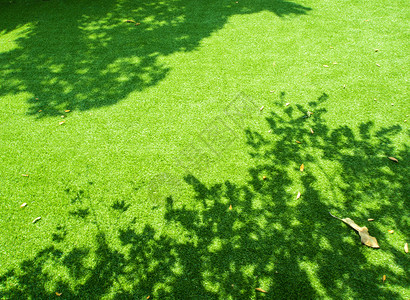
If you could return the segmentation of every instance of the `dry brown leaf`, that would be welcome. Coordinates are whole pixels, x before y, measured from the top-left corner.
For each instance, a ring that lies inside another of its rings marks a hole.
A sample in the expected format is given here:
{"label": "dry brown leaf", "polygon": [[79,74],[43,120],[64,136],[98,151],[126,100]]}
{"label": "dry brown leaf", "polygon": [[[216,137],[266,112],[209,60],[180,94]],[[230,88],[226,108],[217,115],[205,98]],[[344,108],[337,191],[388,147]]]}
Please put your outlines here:
{"label": "dry brown leaf", "polygon": [[382,280],[383,284],[386,280],[386,275],[383,275]]}
{"label": "dry brown leaf", "polygon": [[301,197],[301,193],[299,191],[296,198],[297,199],[299,199]]}
{"label": "dry brown leaf", "polygon": [[27,206],[27,203],[22,203],[20,206],[20,208],[25,208],[23,207]]}
{"label": "dry brown leaf", "polygon": [[398,163],[398,160],[396,158],[392,157],[388,157],[389,159],[393,161]]}
{"label": "dry brown leaf", "polygon": [[302,162],[302,165],[300,167],[300,171],[303,172],[304,170],[304,165]]}
{"label": "dry brown leaf", "polygon": [[229,210],[232,210],[232,205],[230,205],[229,208]]}
{"label": "dry brown leaf", "polygon": [[301,144],[301,142],[297,140],[296,139],[296,143]]}
{"label": "dry brown leaf", "polygon": [[374,219],[370,218],[368,220],[369,222],[374,221]]}
{"label": "dry brown leaf", "polygon": [[367,227],[361,227],[356,224],[352,219],[348,218],[340,219],[342,218],[337,217],[330,213],[331,216],[345,223],[355,230],[357,231],[361,238],[361,242],[365,245],[369,247],[376,248],[380,248],[380,246],[379,246],[376,238],[369,235]]}
{"label": "dry brown leaf", "polygon": [[394,230],[388,230],[389,233],[392,234],[394,233]]}
{"label": "dry brown leaf", "polygon": [[312,134],[314,134],[314,132],[312,128],[310,128],[311,135]]}
{"label": "dry brown leaf", "polygon": [[263,293],[268,293],[266,291],[260,288],[255,288],[255,290]]}
{"label": "dry brown leaf", "polygon": [[405,253],[408,253],[408,243],[405,243],[404,248]]}
{"label": "dry brown leaf", "polygon": [[41,218],[42,217],[39,217],[35,218],[32,222],[33,224],[40,220]]}
{"label": "dry brown leaf", "polygon": [[55,292],[56,296],[61,296],[62,294],[63,293]]}

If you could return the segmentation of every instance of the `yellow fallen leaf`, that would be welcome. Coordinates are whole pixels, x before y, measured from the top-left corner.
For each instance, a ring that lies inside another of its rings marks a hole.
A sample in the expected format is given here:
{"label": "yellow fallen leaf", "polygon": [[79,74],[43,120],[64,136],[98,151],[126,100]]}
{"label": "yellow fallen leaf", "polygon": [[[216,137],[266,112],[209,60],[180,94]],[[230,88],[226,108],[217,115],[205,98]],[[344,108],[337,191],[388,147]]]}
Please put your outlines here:
{"label": "yellow fallen leaf", "polygon": [[230,205],[229,208],[229,210],[232,210],[232,205]]}
{"label": "yellow fallen leaf", "polygon": [[67,109],[68,110],[63,111],[67,113],[71,111]]}
{"label": "yellow fallen leaf", "polygon": [[268,178],[265,176],[263,176],[263,180],[266,180]]}
{"label": "yellow fallen leaf", "polygon": [[383,284],[386,280],[386,275],[383,275],[382,280]]}
{"label": "yellow fallen leaf", "polygon": [[380,67],[380,64],[376,63],[376,66]]}
{"label": "yellow fallen leaf", "polygon": [[303,172],[304,170],[304,165],[302,162],[302,165],[300,167],[300,171]]}
{"label": "yellow fallen leaf", "polygon": [[62,294],[63,293],[55,292],[56,296],[61,296]]}
{"label": "yellow fallen leaf", "polygon": [[368,220],[369,222],[374,221],[374,219],[370,218]]}
{"label": "yellow fallen leaf", "polygon": [[392,157],[388,157],[389,159],[395,162],[399,162],[398,161],[396,158]]}
{"label": "yellow fallen leaf", "polygon": [[408,243],[405,243],[404,248],[405,253],[408,253]]}
{"label": "yellow fallen leaf", "polygon": [[29,177],[29,175],[27,174],[22,174],[21,176],[25,177]]}
{"label": "yellow fallen leaf", "polygon": [[369,234],[368,229],[367,227],[361,227],[355,223],[352,219],[348,218],[341,218],[337,217],[330,213],[331,216],[343,222],[348,225],[356,231],[357,231],[361,239],[362,244],[363,244],[369,247],[376,248],[381,248],[378,244],[377,239]]}
{"label": "yellow fallen leaf", "polygon": [[297,140],[296,139],[296,143],[301,144],[301,142]]}
{"label": "yellow fallen leaf", "polygon": [[314,132],[312,128],[310,128],[311,135],[312,134],[314,134]]}
{"label": "yellow fallen leaf", "polygon": [[260,288],[255,288],[255,290],[263,293],[268,293],[266,291]]}
{"label": "yellow fallen leaf", "polygon": [[375,52],[378,52],[379,50],[380,49],[375,49]]}
{"label": "yellow fallen leaf", "polygon": [[394,230],[388,230],[389,233],[392,234],[394,233]]}
{"label": "yellow fallen leaf", "polygon": [[301,193],[299,191],[296,198],[297,199],[299,199],[301,197]]}
{"label": "yellow fallen leaf", "polygon": [[327,65],[323,65],[323,67],[330,67]]}
{"label": "yellow fallen leaf", "polygon": [[23,207],[27,206],[27,203],[22,203],[20,206],[20,208],[25,208]]}
{"label": "yellow fallen leaf", "polygon": [[66,121],[63,121],[59,122],[59,125],[63,125],[65,122]]}
{"label": "yellow fallen leaf", "polygon": [[285,106],[289,106],[290,104],[291,103],[286,103]]}
{"label": "yellow fallen leaf", "polygon": [[264,108],[264,107],[263,105],[260,109],[261,112]]}

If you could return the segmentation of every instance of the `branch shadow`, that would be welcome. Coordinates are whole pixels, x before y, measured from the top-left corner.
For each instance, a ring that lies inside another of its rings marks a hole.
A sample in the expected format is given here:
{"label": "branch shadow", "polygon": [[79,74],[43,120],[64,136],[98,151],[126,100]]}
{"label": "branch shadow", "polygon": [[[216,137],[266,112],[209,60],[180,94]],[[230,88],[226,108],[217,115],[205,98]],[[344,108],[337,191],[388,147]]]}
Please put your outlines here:
{"label": "branch shadow", "polygon": [[[66,110],[77,110],[82,111],[112,105],[127,97],[131,92],[140,91],[156,85],[168,75],[170,68],[160,59],[176,52],[189,52],[198,48],[202,40],[223,27],[230,16],[238,14],[248,14],[264,11],[269,11],[280,17],[306,14],[312,9],[286,0],[277,0],[241,1],[237,3],[230,1],[191,1],[185,0],[163,1],[105,1],[94,3],[79,1],[62,2],[54,1],[12,1],[2,4],[3,8],[0,13],[0,37],[18,31],[21,35],[14,41],[8,42],[17,44],[11,50],[0,53],[0,96],[28,92],[34,96],[28,100],[30,105],[28,114],[38,117],[63,115]],[[125,20],[133,21],[128,24]]]}
{"label": "branch shadow", "polygon": [[[165,200],[165,221],[177,234],[158,231],[147,223],[139,230],[135,229],[136,219],[115,231],[117,246],[113,245],[95,219],[96,233],[89,246],[73,246],[67,249],[63,246],[68,234],[66,226],[59,226],[53,235],[51,245],[0,277],[0,298],[55,298],[53,291],[57,291],[67,298],[143,298],[152,297],[172,299],[241,299],[257,298],[282,299],[346,298],[370,299],[398,299],[403,295],[398,291],[408,288],[408,280],[405,273],[408,268],[406,254],[397,250],[380,228],[386,225],[408,233],[409,223],[406,196],[409,192],[408,169],[405,163],[392,162],[386,156],[394,155],[401,162],[408,161],[409,152],[406,146],[401,150],[395,150],[393,138],[403,130],[398,126],[378,129],[370,122],[361,124],[357,129],[342,125],[332,129],[328,126],[324,117],[326,110],[320,106],[329,96],[324,94],[308,105],[314,108],[313,115],[305,119],[308,109],[300,106],[293,110],[283,107],[271,112],[266,120],[270,126],[270,133],[246,130],[247,143],[255,163],[249,170],[247,183],[242,185],[227,180],[207,186],[190,173],[183,178],[194,191],[193,208],[177,204],[170,194]],[[361,226],[370,217],[377,217],[377,221],[366,224],[382,248],[377,250],[363,246],[354,231],[329,215],[329,211],[342,217],[351,217]],[[394,264],[370,259],[375,251],[388,251]],[[124,201],[116,201],[110,208],[118,213],[125,214],[130,206]],[[390,289],[380,280],[383,274],[387,275]],[[81,215],[72,214],[71,217],[89,224]],[[90,205],[90,218],[97,218]],[[72,204],[84,209],[84,202]],[[305,166],[303,173],[298,169],[302,162]],[[261,288],[268,293],[260,293],[255,288]],[[299,190],[301,197],[295,196]]]}

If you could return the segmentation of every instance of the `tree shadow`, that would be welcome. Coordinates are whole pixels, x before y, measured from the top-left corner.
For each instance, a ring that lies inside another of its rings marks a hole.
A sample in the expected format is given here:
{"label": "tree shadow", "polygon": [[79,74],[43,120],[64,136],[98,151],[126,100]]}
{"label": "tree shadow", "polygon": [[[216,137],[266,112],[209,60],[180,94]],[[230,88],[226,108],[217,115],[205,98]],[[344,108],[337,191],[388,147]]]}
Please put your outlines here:
{"label": "tree shadow", "polygon": [[[0,37],[19,30],[20,36],[14,41],[8,42],[17,44],[11,50],[0,53],[0,96],[28,92],[34,96],[28,100],[30,105],[28,114],[39,117],[63,115],[66,110],[87,110],[114,104],[128,96],[131,92],[138,91],[154,86],[167,76],[170,70],[161,58],[177,52],[184,52],[196,50],[202,40],[223,27],[229,17],[238,14],[248,14],[264,11],[270,11],[280,17],[305,14],[311,9],[293,2],[282,0],[241,1],[237,3],[230,1],[191,1],[185,0],[163,1],[107,1],[93,3],[81,1],[60,2],[53,1],[29,1],[4,3],[0,15]],[[125,20],[133,21],[128,24]]]}
{"label": "tree shadow", "polygon": [[111,207],[112,209],[117,210],[123,212],[127,211],[130,206],[131,205],[127,204],[126,203],[124,200],[120,201],[118,200],[114,202]]}
{"label": "tree shadow", "polygon": [[[87,246],[63,247],[68,232],[65,226],[58,227],[49,246],[0,277],[0,297],[43,299],[55,297],[54,290],[68,298],[142,298],[153,297],[171,299],[245,299],[254,298],[285,299],[346,298],[369,299],[398,299],[403,295],[399,292],[408,287],[408,260],[403,251],[398,251],[380,228],[387,226],[408,233],[408,208],[405,201],[409,192],[408,167],[403,162],[408,160],[408,147],[396,150],[392,139],[403,130],[398,126],[378,129],[371,122],[363,123],[356,129],[343,125],[330,129],[324,117],[326,110],[320,106],[329,97],[325,94],[309,104],[313,116],[304,118],[308,109],[300,106],[293,110],[288,107],[272,111],[266,119],[270,127],[270,132],[245,131],[251,155],[255,162],[248,175],[249,181],[241,186],[226,179],[208,186],[190,173],[183,178],[195,193],[192,207],[177,205],[170,194],[165,200],[165,219],[170,232],[159,232],[149,224],[141,225],[142,231],[135,228],[136,218],[125,227],[113,228],[116,243],[110,242],[90,205],[90,218],[94,218],[95,230],[94,241],[87,241]],[[329,211],[341,217],[351,217],[361,226],[368,226],[371,234],[377,237],[382,249],[375,250],[360,244],[360,239],[351,229],[329,215]],[[391,258],[389,262],[381,262],[373,257],[381,251]],[[123,214],[125,201],[110,208]],[[400,163],[392,162],[386,157],[394,155]],[[86,224],[90,222],[78,216],[71,215]],[[376,222],[366,223],[368,217],[376,218]],[[387,275],[388,283],[382,283],[382,275]],[[255,288],[261,288],[268,293],[257,292]],[[302,173],[299,168],[302,163],[306,166]],[[83,209],[84,203],[73,203]]]}

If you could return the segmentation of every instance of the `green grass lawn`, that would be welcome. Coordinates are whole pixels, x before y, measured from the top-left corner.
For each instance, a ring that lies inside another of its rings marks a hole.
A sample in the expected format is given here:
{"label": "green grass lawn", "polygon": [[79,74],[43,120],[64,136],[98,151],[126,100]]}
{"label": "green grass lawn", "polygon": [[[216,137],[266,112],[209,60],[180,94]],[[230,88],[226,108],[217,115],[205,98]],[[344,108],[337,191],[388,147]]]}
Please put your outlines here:
{"label": "green grass lawn", "polygon": [[[407,1],[231,0],[114,1],[0,0],[0,299],[216,299],[410,299],[409,256],[403,251],[410,234],[409,196],[410,192],[409,169],[409,10]],[[380,249],[365,247],[353,229],[330,216],[329,212],[367,227],[379,243]]]}

